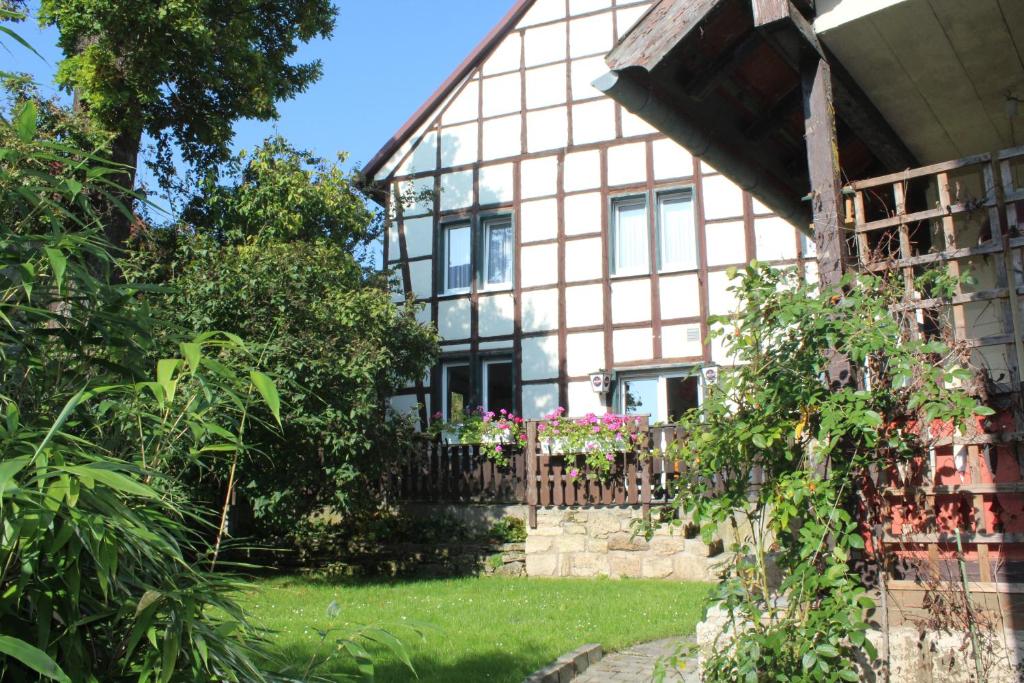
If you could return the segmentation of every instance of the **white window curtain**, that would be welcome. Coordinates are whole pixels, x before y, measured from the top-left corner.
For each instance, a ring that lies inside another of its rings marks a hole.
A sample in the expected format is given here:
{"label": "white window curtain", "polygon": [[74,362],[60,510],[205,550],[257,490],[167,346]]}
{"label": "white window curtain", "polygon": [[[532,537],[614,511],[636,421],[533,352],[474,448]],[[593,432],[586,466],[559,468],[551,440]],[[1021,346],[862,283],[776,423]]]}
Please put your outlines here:
{"label": "white window curtain", "polygon": [[615,274],[635,274],[648,272],[648,231],[646,198],[631,198],[616,201],[614,207],[613,261],[612,266]]}
{"label": "white window curtain", "polygon": [[512,227],[509,221],[493,221],[485,224],[486,274],[486,282],[488,286],[511,285],[513,277],[513,253]]}
{"label": "white window curtain", "polygon": [[660,266],[662,270],[685,270],[697,268],[696,234],[692,196],[691,192],[679,192],[675,193],[660,195],[658,200],[659,214],[658,218]]}
{"label": "white window curtain", "polygon": [[445,267],[446,291],[469,289],[471,284],[472,271],[471,264],[471,228],[467,225],[446,228],[446,262]]}

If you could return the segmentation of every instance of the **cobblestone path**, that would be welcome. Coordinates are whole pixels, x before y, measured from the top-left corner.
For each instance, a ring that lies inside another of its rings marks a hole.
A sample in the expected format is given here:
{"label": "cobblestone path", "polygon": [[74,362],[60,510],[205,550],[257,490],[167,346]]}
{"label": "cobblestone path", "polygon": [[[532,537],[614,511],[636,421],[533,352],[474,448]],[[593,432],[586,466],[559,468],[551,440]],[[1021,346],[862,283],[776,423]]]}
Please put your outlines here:
{"label": "cobblestone path", "polygon": [[[581,675],[574,679],[574,683],[646,683],[652,680],[652,673],[658,660],[672,655],[679,643],[693,639],[674,637],[657,641],[636,645],[621,651],[607,654],[602,660],[589,668]],[[696,668],[695,656],[692,660],[688,660],[683,672],[673,671],[666,676],[665,682],[699,683]]]}

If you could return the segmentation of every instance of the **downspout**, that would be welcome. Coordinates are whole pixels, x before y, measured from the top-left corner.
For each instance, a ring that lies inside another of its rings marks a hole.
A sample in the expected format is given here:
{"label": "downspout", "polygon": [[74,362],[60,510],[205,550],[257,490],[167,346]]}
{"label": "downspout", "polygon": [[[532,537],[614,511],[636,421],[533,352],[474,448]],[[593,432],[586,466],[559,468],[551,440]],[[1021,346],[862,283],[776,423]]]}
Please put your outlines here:
{"label": "downspout", "polygon": [[732,180],[735,184],[755,197],[806,235],[812,235],[809,209],[800,199],[784,189],[769,185],[740,155],[718,142],[702,128],[694,126],[657,95],[646,81],[646,71],[640,79],[625,71],[610,71],[594,81],[593,86],[685,148],[696,157],[703,159]]}

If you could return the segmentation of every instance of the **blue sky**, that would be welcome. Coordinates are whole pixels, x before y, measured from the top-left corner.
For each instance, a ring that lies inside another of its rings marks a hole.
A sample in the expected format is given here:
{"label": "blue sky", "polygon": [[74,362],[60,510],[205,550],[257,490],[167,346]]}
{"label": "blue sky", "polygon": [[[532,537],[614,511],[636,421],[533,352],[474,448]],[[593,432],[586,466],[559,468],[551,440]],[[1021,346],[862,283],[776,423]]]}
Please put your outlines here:
{"label": "blue sky", "polygon": [[[235,149],[251,148],[276,130],[296,145],[332,159],[338,151],[350,151],[348,166],[365,164],[400,126],[423,103],[512,6],[514,0],[334,0],[340,11],[333,38],[301,47],[296,61],[323,60],[324,76],[305,93],[280,105],[280,120],[273,122],[241,121],[236,127]],[[49,94],[57,91],[52,84],[53,70],[61,55],[55,46],[56,33],[23,24],[17,30],[47,58],[47,64],[16,46],[8,53],[0,52],[0,69],[31,72]]]}

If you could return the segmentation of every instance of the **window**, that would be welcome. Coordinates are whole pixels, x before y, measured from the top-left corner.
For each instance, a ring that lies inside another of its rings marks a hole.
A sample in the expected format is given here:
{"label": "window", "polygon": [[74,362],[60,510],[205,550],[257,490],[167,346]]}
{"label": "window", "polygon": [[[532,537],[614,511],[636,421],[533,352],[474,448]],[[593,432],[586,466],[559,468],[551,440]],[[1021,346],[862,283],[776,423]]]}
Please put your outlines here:
{"label": "window", "polygon": [[644,274],[649,271],[648,254],[648,235],[647,200],[644,196],[613,199],[612,208],[611,245],[611,270],[614,275]]}
{"label": "window", "polygon": [[470,408],[472,388],[472,379],[470,366],[467,362],[460,364],[448,364],[443,366],[442,403],[442,411],[446,419],[450,420],[455,416],[459,416]]}
{"label": "window", "polygon": [[513,238],[511,221],[507,218],[485,220],[483,229],[484,247],[484,288],[511,286],[513,279]]}
{"label": "window", "polygon": [[472,272],[471,259],[471,227],[466,224],[446,227],[444,231],[444,280],[446,292],[466,291],[470,289]]}
{"label": "window", "polygon": [[684,412],[700,405],[700,383],[697,377],[684,372],[659,374],[647,374],[620,377],[616,402],[620,411],[627,414],[649,415],[651,424],[667,422],[678,419]]}
{"label": "window", "polygon": [[659,265],[660,270],[689,270],[698,268],[693,200],[691,191],[660,192],[657,197],[657,214]]}
{"label": "window", "polygon": [[507,359],[502,360],[486,361],[482,364],[483,396],[484,400],[483,406],[486,410],[497,411],[504,409],[512,412],[515,407],[513,372],[513,363]]}
{"label": "window", "polygon": [[486,218],[480,223],[478,232],[471,223],[460,223],[444,227],[442,231],[443,239],[440,249],[443,259],[441,276],[444,294],[462,294],[470,291],[475,280],[484,289],[508,288],[512,286],[514,274],[514,251],[513,224],[509,216]]}

